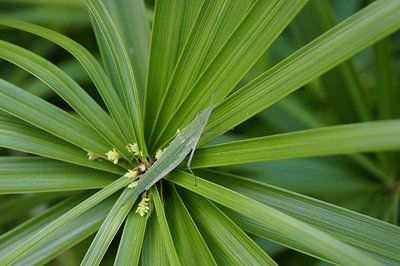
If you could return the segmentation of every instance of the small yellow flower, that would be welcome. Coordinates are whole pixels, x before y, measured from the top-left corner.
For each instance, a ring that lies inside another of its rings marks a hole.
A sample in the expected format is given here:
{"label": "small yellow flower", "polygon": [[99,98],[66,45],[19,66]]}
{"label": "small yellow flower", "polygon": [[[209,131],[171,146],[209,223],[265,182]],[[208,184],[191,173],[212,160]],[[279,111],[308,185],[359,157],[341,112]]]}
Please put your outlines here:
{"label": "small yellow flower", "polygon": [[89,160],[94,160],[100,157],[96,154],[90,151],[87,153],[87,155]]}
{"label": "small yellow flower", "polygon": [[113,161],[114,164],[117,164],[119,159],[120,159],[120,155],[115,149],[114,147],[113,149],[107,152],[106,155],[108,160]]}
{"label": "small yellow flower", "polygon": [[124,177],[130,178],[134,178],[138,175],[138,171],[136,170],[127,170],[129,171],[125,173]]}
{"label": "small yellow flower", "polygon": [[163,154],[163,150],[161,149],[160,149],[156,152],[155,157],[158,161],[159,160]]}
{"label": "small yellow flower", "polygon": [[138,180],[136,181],[135,181],[129,184],[128,187],[130,189],[131,189],[135,188],[138,184]]}
{"label": "small yellow flower", "polygon": [[143,217],[146,213],[147,214],[150,208],[148,203],[150,200],[149,198],[143,197],[141,201],[138,205],[136,212],[136,213],[140,213],[138,214]]}
{"label": "small yellow flower", "polygon": [[140,151],[137,143],[133,143],[135,144],[128,144],[127,147],[128,151],[132,153],[136,156],[139,156],[140,155]]}

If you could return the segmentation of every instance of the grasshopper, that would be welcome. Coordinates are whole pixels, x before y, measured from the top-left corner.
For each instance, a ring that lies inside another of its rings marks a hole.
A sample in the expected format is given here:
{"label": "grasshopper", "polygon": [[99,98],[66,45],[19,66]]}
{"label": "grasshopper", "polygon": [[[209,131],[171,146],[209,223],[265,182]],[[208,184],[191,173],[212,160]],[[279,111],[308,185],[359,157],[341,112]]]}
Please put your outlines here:
{"label": "grasshopper", "polygon": [[187,164],[189,171],[194,175],[190,167],[194,154],[197,145],[206,125],[214,107],[212,103],[209,107],[199,113],[194,120],[190,123],[172,140],[160,159],[155,162],[145,173],[140,179],[137,185],[132,192],[128,200],[138,196],[143,192],[149,190],[152,186],[182,163],[188,154],[190,154]]}

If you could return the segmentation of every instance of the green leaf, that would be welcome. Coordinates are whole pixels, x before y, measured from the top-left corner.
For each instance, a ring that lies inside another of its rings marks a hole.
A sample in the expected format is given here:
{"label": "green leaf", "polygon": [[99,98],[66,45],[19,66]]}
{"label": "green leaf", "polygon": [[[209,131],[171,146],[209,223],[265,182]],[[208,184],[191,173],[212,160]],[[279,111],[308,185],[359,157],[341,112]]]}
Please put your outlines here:
{"label": "green leaf", "polygon": [[[153,121],[151,137],[154,133],[154,130],[157,126],[158,119],[165,120],[170,118],[170,114],[174,112],[181,101],[206,67],[245,15],[243,11],[249,8],[251,1],[206,1],[202,6],[178,61],[175,69],[169,82],[160,105],[151,106],[150,115],[157,111],[157,117],[150,116],[145,117]],[[185,14],[185,18],[189,15]]]}
{"label": "green leaf", "polygon": [[[300,102],[293,94],[288,97],[285,97],[269,108],[260,113],[260,117],[266,120],[267,123],[271,124],[271,123],[275,124],[280,128],[282,128],[286,131],[291,131],[310,128],[324,127],[324,123],[314,115],[312,110]],[[364,155],[358,154],[351,154],[350,158],[355,162],[381,180],[387,180],[387,174],[373,161]]]}
{"label": "green leaf", "polygon": [[[343,241],[367,251],[381,260],[386,259],[400,261],[400,248],[397,244],[400,240],[400,228],[390,224],[331,204],[299,194],[247,178],[215,171],[201,171],[200,175],[205,177],[210,181],[248,196],[290,215],[311,225],[333,235],[337,238]],[[264,236],[288,246],[295,247],[297,244],[286,238],[282,238],[281,232],[273,232],[268,229],[261,223],[257,223],[249,220],[248,229],[250,224],[254,224],[256,228],[263,232]],[[240,220],[230,215],[236,221]],[[301,250],[301,246],[296,248]],[[257,233],[255,230],[251,233]]]}
{"label": "green leaf", "polygon": [[200,232],[185,206],[181,198],[172,184],[168,186],[162,186],[167,189],[165,200],[165,211],[169,226],[179,258],[183,265],[217,265]]}
{"label": "green leaf", "polygon": [[4,80],[0,79],[0,109],[1,109],[46,131],[71,143],[83,148],[87,151],[91,151],[104,157],[104,155],[109,149],[105,140],[83,121],[77,118],[63,110],[43,100]]}
{"label": "green leaf", "polygon": [[[234,174],[251,177],[252,180],[261,182],[307,195],[311,195],[323,199],[337,199],[338,191],[342,194],[340,198],[360,194],[368,195],[374,193],[382,188],[382,184],[370,178],[366,178],[366,174],[358,168],[354,166],[353,162],[348,163],[348,159],[345,157],[341,159],[337,157],[326,157],[324,158],[305,158],[271,161],[256,163],[234,165],[227,167],[223,167],[224,171]],[[290,171],[283,171],[283,169],[290,169]]]}
{"label": "green leaf", "polygon": [[62,215],[88,197],[89,193],[85,193],[71,197],[55,205],[48,209],[42,214],[32,218],[16,227],[4,234],[0,236],[0,258],[12,250],[17,248],[20,244],[27,240],[38,231],[58,217]]}
{"label": "green leaf", "polygon": [[384,119],[397,118],[399,114],[398,111],[396,115],[396,109],[397,104],[395,99],[400,95],[398,91],[398,84],[399,80],[396,74],[395,67],[395,63],[393,59],[393,50],[392,43],[390,38],[387,38],[373,45],[373,57],[375,77],[375,89],[377,96],[377,103],[379,115],[379,119]]}
{"label": "green leaf", "polygon": [[135,209],[131,209],[129,214],[126,220],[115,261],[115,265],[138,265],[139,261],[145,234],[148,217],[148,214],[143,217],[137,214]]}
{"label": "green leaf", "polygon": [[81,117],[106,140],[122,154],[128,158],[129,154],[125,147],[126,143],[124,142],[121,134],[114,122],[104,110],[73,80],[55,65],[36,54],[16,45],[0,40],[0,57],[17,65],[39,78],[64,99],[70,106],[74,108]]}
{"label": "green leaf", "polygon": [[115,175],[75,165],[41,158],[29,157],[17,158],[19,157],[0,157],[0,194],[26,193],[58,191],[75,190],[83,190],[88,189],[101,188],[109,184],[115,179]]}
{"label": "green leaf", "polygon": [[90,236],[97,231],[105,217],[111,208],[113,203],[115,202],[115,198],[111,197],[93,207],[93,208],[76,218],[59,229],[48,235],[41,243],[41,244],[30,250],[26,255],[16,262],[16,265],[39,264],[44,264],[48,262],[59,255],[64,251],[75,245]]}
{"label": "green leaf", "polygon": [[157,187],[153,186],[149,192],[154,203],[155,210],[157,214],[158,223],[161,230],[161,234],[167,255],[168,258],[171,265],[181,265],[178,255],[176,251],[173,239],[169,228],[164,209],[164,205],[160,197]]}
{"label": "green leaf", "polygon": [[103,3],[95,0],[85,0],[85,3],[98,28],[98,35],[101,34],[103,42],[100,47],[107,47],[107,52],[111,55],[112,65],[108,65],[108,70],[111,66],[115,71],[116,76],[113,78],[118,80],[117,84],[113,84],[115,88],[123,91],[124,99],[131,122],[135,131],[136,139],[140,148],[143,152],[145,159],[147,155],[147,150],[143,133],[143,124],[140,103],[133,70],[129,60],[128,53],[119,34],[116,26]]}
{"label": "green leaf", "polygon": [[137,198],[132,199],[128,204],[122,204],[126,202],[126,201],[130,193],[131,188],[125,188],[107,216],[100,228],[81,263],[81,265],[99,265],[107,250],[112,241],[117,233],[120,227],[124,221],[130,210]]}
{"label": "green leaf", "polygon": [[148,61],[150,33],[150,22],[146,15],[146,10],[144,0],[124,0],[120,1],[106,0],[104,2],[110,15],[114,21],[128,53],[131,65],[134,72],[136,83],[142,105],[144,103],[144,95],[148,65]]}
{"label": "green leaf", "polygon": [[48,6],[44,7],[38,7],[8,10],[4,13],[5,12],[0,13],[0,19],[9,19],[20,20],[43,25],[56,26],[64,26],[69,24],[73,24],[75,28],[87,27],[87,25],[90,25],[90,21],[85,10],[62,9],[55,7]]}
{"label": "green leaf", "polygon": [[132,135],[133,129],[122,103],[114,89],[109,79],[98,62],[90,52],[81,45],[69,38],[52,30],[39,26],[23,22],[17,21],[0,20],[0,25],[14,28],[34,34],[53,42],[70,52],[82,65],[94,83],[102,98],[110,111],[118,126],[121,130],[126,140],[134,140],[134,135]]}
{"label": "green leaf", "polygon": [[[31,194],[15,195],[2,198],[2,203],[0,207],[0,213],[2,213],[0,220],[0,226],[4,227],[16,220],[29,216],[28,211],[34,208],[39,205],[58,200],[59,199],[65,197],[65,193],[33,193]],[[21,212],[21,206],[28,212]]]}
{"label": "green leaf", "polygon": [[167,256],[161,233],[161,229],[158,222],[157,214],[154,211],[148,219],[148,224],[146,228],[146,231],[141,253],[140,260],[140,265],[168,265],[168,256]]}
{"label": "green leaf", "polygon": [[213,253],[216,260],[219,265],[232,265],[236,264],[245,265],[277,265],[262,249],[219,209],[209,201],[200,196],[186,191],[181,192],[184,197],[184,201],[197,225],[198,225],[209,246]]}
{"label": "green leaf", "polygon": [[368,122],[361,123],[328,127],[275,135],[209,146],[198,150],[193,161],[193,168],[216,166],[282,159],[350,153],[372,151],[391,150],[400,149],[400,120]]}
{"label": "green leaf", "polygon": [[[346,122],[367,121],[372,119],[372,115],[369,107],[366,101],[366,89],[361,79],[360,72],[355,65],[354,60],[349,59],[319,78],[318,82],[326,95],[327,103],[335,112],[335,117],[339,118],[341,122]],[[329,1],[310,1],[303,11],[289,27],[292,31],[295,38],[298,42],[298,47],[301,47],[333,27],[337,24],[334,11]]]}
{"label": "green leaf", "polygon": [[259,0],[254,3],[242,21],[221,48],[217,54],[207,67],[186,96],[175,113],[170,115],[169,119],[158,125],[156,129],[161,140],[155,142],[153,146],[157,147],[166,141],[174,134],[178,127],[182,127],[195,117],[196,113],[203,109],[207,104],[212,94],[215,93],[215,98],[217,103],[224,99],[263,53],[268,48],[305,4],[308,0],[277,0],[269,1]]}
{"label": "green leaf", "polygon": [[[88,160],[87,155],[85,151],[75,146],[26,123],[14,117],[0,114],[0,147],[4,147],[29,153],[39,155],[45,157],[63,161],[92,168],[101,170],[112,173],[120,174],[125,173],[123,169],[108,162],[97,160]],[[24,114],[23,109],[21,114]],[[39,115],[41,113],[35,113]]]}
{"label": "green leaf", "polygon": [[265,227],[276,232],[290,239],[294,243],[300,243],[305,246],[307,246],[309,251],[318,254],[326,260],[337,264],[350,265],[358,264],[365,265],[379,265],[376,261],[367,256],[364,252],[340,241],[328,234],[314,227],[265,204],[223,187],[197,177],[197,186],[193,185],[193,176],[180,171],[171,173],[167,180],[212,200],[260,223]]}
{"label": "green leaf", "polygon": [[14,263],[20,259],[26,254],[28,253],[30,249],[41,243],[42,240],[48,235],[74,219],[98,204],[105,199],[123,187],[127,185],[130,181],[126,177],[122,177],[117,180],[111,184],[101,190],[78,205],[43,228],[37,232],[30,238],[19,245],[19,248],[11,251],[6,254],[2,259],[2,263],[6,264],[10,264]]}
{"label": "green leaf", "polygon": [[82,4],[80,1],[76,0],[59,0],[55,1],[49,0],[2,0],[3,3],[22,4],[34,4],[44,6],[50,5],[54,5],[59,7],[78,8],[82,8]]}
{"label": "green leaf", "polygon": [[184,1],[180,0],[173,0],[171,1],[155,1],[154,21],[152,27],[150,55],[146,91],[146,112],[145,117],[146,121],[152,121],[146,123],[146,135],[150,134],[153,127],[154,123],[168,84],[172,75],[180,53],[183,46],[188,36],[197,14],[204,0],[188,0]]}
{"label": "green leaf", "polygon": [[[302,48],[283,61],[267,71],[252,82],[230,96],[220,105],[216,109],[206,129],[208,131],[224,131],[237,125],[314,79],[352,56],[378,40],[390,34],[400,27],[400,18],[397,11],[400,7],[400,1],[380,0],[370,5],[330,30],[312,42]],[[204,136],[200,144],[203,144],[215,136]]]}

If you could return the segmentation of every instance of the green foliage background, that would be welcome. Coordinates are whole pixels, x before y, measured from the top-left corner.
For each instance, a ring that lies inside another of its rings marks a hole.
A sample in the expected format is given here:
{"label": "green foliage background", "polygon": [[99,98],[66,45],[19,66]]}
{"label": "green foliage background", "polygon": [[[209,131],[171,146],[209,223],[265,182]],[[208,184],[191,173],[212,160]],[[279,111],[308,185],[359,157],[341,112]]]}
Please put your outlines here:
{"label": "green foliage background", "polygon": [[[177,0],[166,1],[116,0],[0,0],[0,82],[0,265],[44,264],[55,265],[162,265],[167,264],[278,265],[398,265],[400,261],[399,197],[400,193],[400,43],[400,0],[363,1],[359,0],[245,0],[241,1]],[[197,185],[184,163],[150,189],[150,213],[141,218],[135,211],[141,199],[126,201],[134,191],[126,187],[132,182],[122,175],[138,164],[124,146],[137,141],[144,155],[143,160],[153,161],[156,150],[166,147],[180,129],[196,118],[196,114],[210,105],[212,98],[216,105],[202,135],[192,163]],[[105,153],[114,148],[123,156],[117,165],[107,161]],[[100,156],[98,160],[87,160],[88,150]]]}

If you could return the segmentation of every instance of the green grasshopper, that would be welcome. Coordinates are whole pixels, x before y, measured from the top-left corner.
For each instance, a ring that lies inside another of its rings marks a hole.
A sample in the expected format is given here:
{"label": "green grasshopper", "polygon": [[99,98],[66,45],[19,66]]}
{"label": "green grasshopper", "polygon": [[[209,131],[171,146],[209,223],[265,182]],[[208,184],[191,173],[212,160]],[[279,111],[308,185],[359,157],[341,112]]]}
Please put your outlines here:
{"label": "green grasshopper", "polygon": [[168,147],[163,154],[145,173],[140,179],[137,185],[128,199],[130,200],[138,196],[145,191],[149,190],[152,186],[182,163],[188,154],[190,154],[187,164],[189,171],[194,175],[190,167],[194,154],[197,145],[206,125],[214,107],[212,103],[209,107],[199,113],[196,118],[181,131],[170,143]]}

